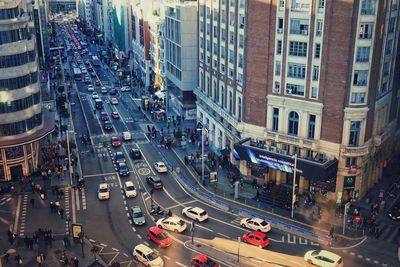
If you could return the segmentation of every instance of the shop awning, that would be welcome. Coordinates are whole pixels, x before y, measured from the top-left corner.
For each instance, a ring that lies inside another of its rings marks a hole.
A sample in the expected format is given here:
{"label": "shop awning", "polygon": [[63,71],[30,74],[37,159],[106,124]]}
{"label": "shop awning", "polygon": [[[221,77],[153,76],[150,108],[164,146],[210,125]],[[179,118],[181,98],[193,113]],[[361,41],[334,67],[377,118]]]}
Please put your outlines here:
{"label": "shop awning", "polygon": [[[245,160],[253,164],[258,164],[265,167],[272,168],[289,173],[293,173],[294,167],[294,159],[289,155],[284,154],[264,148],[251,145],[250,138],[247,138],[234,145],[234,149],[238,154],[241,160]],[[306,178],[312,180],[322,180],[324,181],[336,177],[338,168],[338,160],[334,159],[322,161],[317,161],[301,158],[297,158],[297,174],[303,176]]]}

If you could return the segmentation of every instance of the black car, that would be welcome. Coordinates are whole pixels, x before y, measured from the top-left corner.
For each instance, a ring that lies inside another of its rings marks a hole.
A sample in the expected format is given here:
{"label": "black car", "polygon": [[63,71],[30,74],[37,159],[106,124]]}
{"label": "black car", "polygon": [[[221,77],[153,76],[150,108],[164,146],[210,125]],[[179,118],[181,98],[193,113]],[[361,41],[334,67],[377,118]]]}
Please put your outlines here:
{"label": "black car", "polygon": [[103,129],[104,128],[106,130],[112,130],[113,127],[111,122],[107,120],[108,121],[104,121]]}
{"label": "black car", "polygon": [[113,90],[110,90],[109,94],[112,95],[116,95],[117,94],[117,90],[115,89],[111,89]]}
{"label": "black car", "polygon": [[146,178],[146,182],[150,185],[151,185],[153,189],[161,189],[163,188],[163,184],[160,178],[156,177],[155,177],[150,176]]}
{"label": "black car", "polygon": [[400,202],[397,203],[390,209],[388,214],[391,219],[396,221],[400,221]]}
{"label": "black car", "polygon": [[141,159],[142,157],[140,150],[135,148],[132,148],[130,152],[131,158],[134,159]]}
{"label": "black car", "polygon": [[127,163],[119,163],[118,166],[118,171],[120,176],[125,176],[129,175],[129,170],[127,165],[125,164]]}

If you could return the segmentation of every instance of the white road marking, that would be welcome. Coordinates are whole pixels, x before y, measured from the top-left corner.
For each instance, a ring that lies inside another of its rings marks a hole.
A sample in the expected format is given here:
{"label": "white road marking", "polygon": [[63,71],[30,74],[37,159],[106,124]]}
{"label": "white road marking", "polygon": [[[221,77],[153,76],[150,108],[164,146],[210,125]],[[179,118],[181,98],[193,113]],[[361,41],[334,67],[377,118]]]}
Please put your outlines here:
{"label": "white road marking", "polygon": [[87,206],[86,205],[86,196],[84,187],[81,191],[82,195],[82,209],[85,210],[86,210]]}
{"label": "white road marking", "polygon": [[356,254],[354,252],[350,252],[350,255],[354,256]]}
{"label": "white road marking", "polygon": [[291,240],[291,235],[289,234],[287,234],[287,242],[290,244],[296,244],[296,236],[293,236],[293,240]]}
{"label": "white road marking", "polygon": [[76,199],[76,210],[79,211],[80,209],[80,203],[79,194],[79,190],[76,190],[75,193],[76,197],[75,201]]}
{"label": "white road marking", "polygon": [[362,257],[363,259],[363,256],[359,254],[359,255],[356,256],[361,259]]}
{"label": "white road marking", "polygon": [[106,247],[107,247],[107,245],[103,243],[100,243],[101,246]]}
{"label": "white road marking", "polygon": [[176,261],[175,263],[178,265],[185,267],[187,267],[187,265],[181,263]]}
{"label": "white road marking", "polygon": [[[218,232],[217,234],[229,239],[232,238],[224,234]],[[197,226],[196,225],[196,227],[197,227]]]}
{"label": "white road marking", "polygon": [[137,238],[142,239],[142,236],[139,234],[136,235],[139,237]]}
{"label": "white road marking", "polygon": [[179,203],[175,205],[165,208],[167,210],[181,206],[186,207],[184,206],[192,203],[197,202],[197,200],[195,199],[192,200],[184,203]]}
{"label": "white road marking", "polygon": [[115,173],[113,172],[111,173],[102,173],[98,174],[84,175],[83,178],[97,177],[102,176],[114,175]]}
{"label": "white road marking", "polygon": [[376,264],[379,264],[379,261],[376,260],[372,261]]}
{"label": "white road marking", "polygon": [[118,249],[114,248],[111,249],[117,252],[120,251]]}
{"label": "white road marking", "polygon": [[162,256],[168,260],[172,259],[171,258],[165,255]]}
{"label": "white road marking", "polygon": [[150,197],[146,197],[145,200],[146,201],[150,199]]}
{"label": "white road marking", "polygon": [[365,258],[366,261],[370,261],[371,259],[367,257],[368,258]]}
{"label": "white road marking", "polygon": [[146,241],[144,241],[144,244],[148,246],[150,246],[150,244]]}
{"label": "white road marking", "polygon": [[92,239],[89,239],[90,242],[95,243],[96,241]]}

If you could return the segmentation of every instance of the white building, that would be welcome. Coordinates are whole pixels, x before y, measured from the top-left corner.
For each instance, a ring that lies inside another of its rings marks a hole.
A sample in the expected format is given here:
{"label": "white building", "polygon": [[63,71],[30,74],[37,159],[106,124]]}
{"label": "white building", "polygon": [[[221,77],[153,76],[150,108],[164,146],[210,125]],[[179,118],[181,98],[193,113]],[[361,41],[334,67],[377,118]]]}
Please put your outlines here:
{"label": "white building", "polygon": [[169,108],[179,115],[183,116],[187,119],[196,119],[196,110],[195,97],[193,90],[197,84],[198,74],[198,65],[197,50],[198,38],[197,5],[197,1],[169,0],[164,0],[160,13],[161,18],[163,21],[163,33],[165,49],[165,66],[166,76],[165,80],[168,93],[167,102]]}

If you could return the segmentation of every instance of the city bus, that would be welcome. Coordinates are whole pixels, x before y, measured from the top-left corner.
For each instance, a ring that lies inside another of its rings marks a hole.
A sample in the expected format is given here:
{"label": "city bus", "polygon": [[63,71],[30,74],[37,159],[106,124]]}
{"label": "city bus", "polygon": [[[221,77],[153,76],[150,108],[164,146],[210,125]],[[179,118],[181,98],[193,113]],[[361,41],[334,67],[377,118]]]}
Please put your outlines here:
{"label": "city bus", "polygon": [[77,81],[82,81],[82,73],[80,69],[78,68],[73,68],[74,79]]}
{"label": "city bus", "polygon": [[97,67],[101,65],[101,62],[97,56],[92,56],[92,60],[91,62],[93,66]]}

